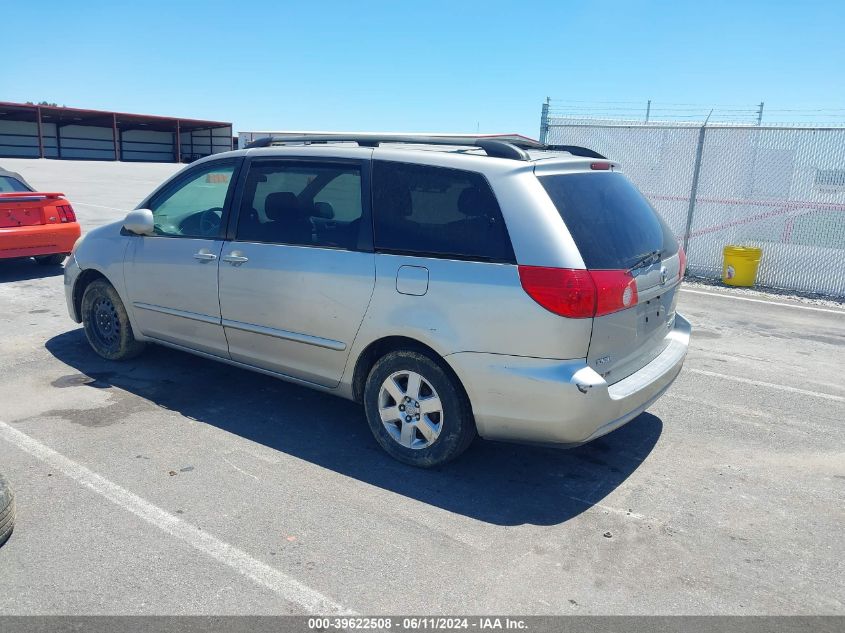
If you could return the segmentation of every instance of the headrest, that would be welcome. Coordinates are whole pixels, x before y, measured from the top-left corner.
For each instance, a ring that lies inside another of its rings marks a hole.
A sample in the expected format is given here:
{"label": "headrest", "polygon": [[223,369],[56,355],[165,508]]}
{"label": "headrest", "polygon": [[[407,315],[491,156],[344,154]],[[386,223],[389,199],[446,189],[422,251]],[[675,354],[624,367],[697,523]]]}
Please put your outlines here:
{"label": "headrest", "polygon": [[459,196],[457,204],[458,210],[464,215],[468,217],[476,217],[486,215],[490,207],[490,194],[482,191],[475,187],[471,186],[463,190]]}
{"label": "headrest", "polygon": [[335,216],[333,208],[331,204],[326,202],[315,202],[313,205],[313,211],[312,215],[315,217],[325,219],[333,219]]}
{"label": "headrest", "polygon": [[274,192],[266,196],[265,203],[265,214],[270,220],[275,221],[289,219],[300,214],[300,206],[296,195],[291,192]]}

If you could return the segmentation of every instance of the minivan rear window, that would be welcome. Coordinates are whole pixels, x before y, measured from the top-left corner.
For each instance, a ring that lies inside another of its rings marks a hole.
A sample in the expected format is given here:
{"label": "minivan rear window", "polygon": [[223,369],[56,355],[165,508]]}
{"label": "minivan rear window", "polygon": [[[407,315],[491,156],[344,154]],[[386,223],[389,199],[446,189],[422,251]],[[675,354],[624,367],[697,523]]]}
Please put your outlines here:
{"label": "minivan rear window", "polygon": [[664,259],[678,252],[678,243],[671,231],[645,198],[623,174],[610,172],[592,172],[541,176],[537,177],[555,205],[571,234],[589,270],[629,269],[650,253],[659,252]]}

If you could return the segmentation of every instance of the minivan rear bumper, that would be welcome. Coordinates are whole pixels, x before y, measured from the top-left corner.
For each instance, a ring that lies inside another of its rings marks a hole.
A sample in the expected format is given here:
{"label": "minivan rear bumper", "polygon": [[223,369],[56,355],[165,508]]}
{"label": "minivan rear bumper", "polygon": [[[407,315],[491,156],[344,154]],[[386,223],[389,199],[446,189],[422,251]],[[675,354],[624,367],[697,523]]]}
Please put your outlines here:
{"label": "minivan rear bumper", "polygon": [[620,381],[610,385],[582,359],[566,361],[470,352],[455,353],[445,357],[463,382],[471,401],[479,434],[486,439],[562,445],[577,445],[593,440],[614,430],[640,414],[665,392],[679,374],[687,353],[691,329],[689,322],[678,314],[666,338],[668,343],[662,353],[640,370]]}

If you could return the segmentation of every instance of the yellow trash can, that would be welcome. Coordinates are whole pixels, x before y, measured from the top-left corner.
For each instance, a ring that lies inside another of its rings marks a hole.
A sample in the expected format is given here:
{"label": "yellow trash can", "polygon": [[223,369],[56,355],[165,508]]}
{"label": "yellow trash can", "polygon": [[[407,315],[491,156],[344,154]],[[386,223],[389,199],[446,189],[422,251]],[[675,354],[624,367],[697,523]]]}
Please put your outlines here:
{"label": "yellow trash can", "polygon": [[754,285],[758,267],[763,249],[755,247],[747,247],[730,245],[723,248],[723,282],[728,285],[734,286],[749,287]]}

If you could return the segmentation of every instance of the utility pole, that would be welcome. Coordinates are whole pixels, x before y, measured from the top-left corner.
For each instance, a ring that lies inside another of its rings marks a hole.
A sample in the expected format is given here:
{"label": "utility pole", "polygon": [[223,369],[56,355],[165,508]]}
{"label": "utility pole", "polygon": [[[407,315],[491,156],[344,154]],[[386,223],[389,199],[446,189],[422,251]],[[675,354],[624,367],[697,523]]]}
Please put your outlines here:
{"label": "utility pole", "polygon": [[761,101],[758,108],[757,125],[758,126],[760,126],[762,121],[764,105],[764,102]]}
{"label": "utility pole", "polygon": [[649,123],[651,104],[651,100],[647,100],[647,105],[645,117],[645,123]]}

